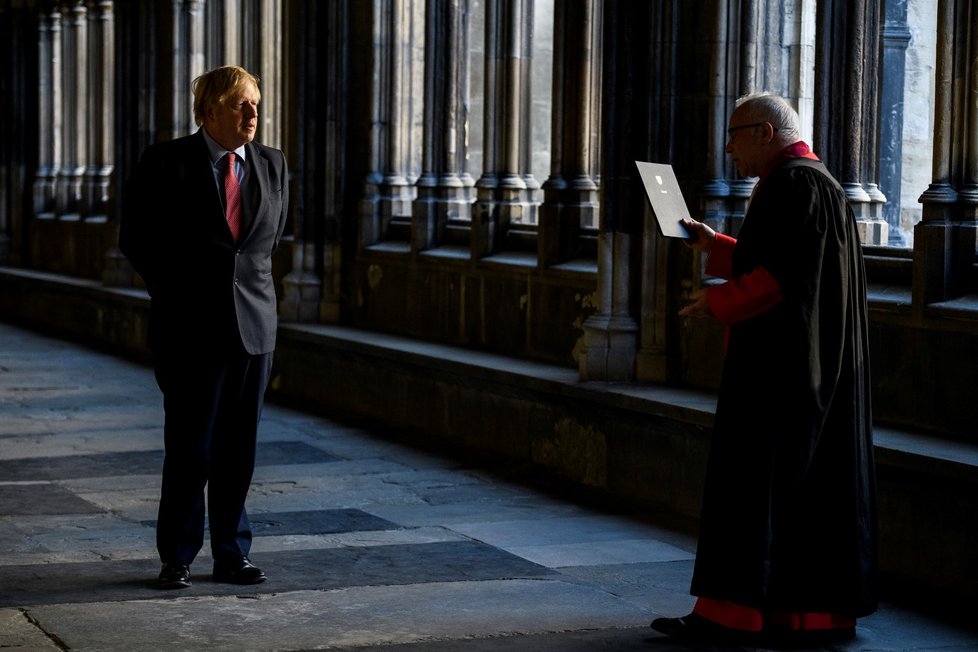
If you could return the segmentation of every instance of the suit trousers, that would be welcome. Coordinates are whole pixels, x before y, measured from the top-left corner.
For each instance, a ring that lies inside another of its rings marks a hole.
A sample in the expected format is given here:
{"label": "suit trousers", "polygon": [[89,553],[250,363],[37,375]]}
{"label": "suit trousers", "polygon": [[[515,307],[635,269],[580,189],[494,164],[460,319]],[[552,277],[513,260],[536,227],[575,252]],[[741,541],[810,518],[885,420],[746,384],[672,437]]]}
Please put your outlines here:
{"label": "suit trousers", "polygon": [[241,349],[219,352],[196,349],[157,353],[155,366],[156,378],[164,399],[164,437],[165,453],[157,529],[157,548],[163,563],[191,563],[203,546],[205,523],[205,486],[207,493],[206,510],[209,522],[211,550],[214,560],[233,560],[249,554],[252,534],[245,507],[254,469],[257,431],[274,354],[249,355]]}

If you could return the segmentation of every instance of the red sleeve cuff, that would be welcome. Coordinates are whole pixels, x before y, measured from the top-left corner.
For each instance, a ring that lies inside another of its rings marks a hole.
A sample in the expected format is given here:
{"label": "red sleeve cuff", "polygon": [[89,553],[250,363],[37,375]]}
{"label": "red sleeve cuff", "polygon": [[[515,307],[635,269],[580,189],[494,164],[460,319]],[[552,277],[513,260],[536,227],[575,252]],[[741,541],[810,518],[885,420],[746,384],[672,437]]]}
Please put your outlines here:
{"label": "red sleeve cuff", "polygon": [[728,325],[754,317],[768,311],[784,298],[777,281],[765,268],[757,268],[752,271],[728,282],[708,288],[707,299],[711,311],[720,322]]}
{"label": "red sleeve cuff", "polygon": [[736,239],[721,233],[716,233],[710,252],[705,270],[708,275],[725,279],[730,279],[732,275],[732,253],[736,243]]}

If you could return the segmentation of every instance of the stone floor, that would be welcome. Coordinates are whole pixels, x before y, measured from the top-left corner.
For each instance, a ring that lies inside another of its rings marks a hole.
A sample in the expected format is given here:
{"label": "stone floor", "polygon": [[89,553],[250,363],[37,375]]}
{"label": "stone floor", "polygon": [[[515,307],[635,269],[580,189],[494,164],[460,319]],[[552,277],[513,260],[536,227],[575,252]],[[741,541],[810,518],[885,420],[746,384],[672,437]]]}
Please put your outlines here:
{"label": "stone floor", "polygon": [[[207,547],[192,568],[194,583],[188,590],[161,592],[153,587],[158,568],[153,533],[161,460],[161,400],[150,369],[110,356],[0,323],[0,639],[3,650],[388,650],[398,652],[529,650],[548,651],[688,649],[659,636],[646,626],[654,616],[686,614],[693,602],[688,593],[695,541],[648,515],[620,514],[573,493],[559,492],[544,478],[488,460],[465,460],[414,449],[366,428],[277,405],[266,407],[249,507],[256,535],[251,558],[270,575],[267,583],[245,588],[212,583]],[[888,602],[873,616],[860,621],[857,639],[835,650],[978,650],[978,634]]]}

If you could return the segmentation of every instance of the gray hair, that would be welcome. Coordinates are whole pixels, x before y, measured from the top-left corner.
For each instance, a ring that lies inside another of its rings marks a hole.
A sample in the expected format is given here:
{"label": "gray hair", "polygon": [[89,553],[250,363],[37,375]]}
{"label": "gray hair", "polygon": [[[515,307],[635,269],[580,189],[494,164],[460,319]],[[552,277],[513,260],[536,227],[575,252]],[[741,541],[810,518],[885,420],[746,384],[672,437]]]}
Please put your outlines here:
{"label": "gray hair", "polygon": [[776,137],[787,142],[796,142],[800,137],[800,123],[798,114],[785,98],[769,92],[759,92],[746,95],[738,99],[735,104],[735,108],[744,108],[749,122],[770,122],[777,132]]}

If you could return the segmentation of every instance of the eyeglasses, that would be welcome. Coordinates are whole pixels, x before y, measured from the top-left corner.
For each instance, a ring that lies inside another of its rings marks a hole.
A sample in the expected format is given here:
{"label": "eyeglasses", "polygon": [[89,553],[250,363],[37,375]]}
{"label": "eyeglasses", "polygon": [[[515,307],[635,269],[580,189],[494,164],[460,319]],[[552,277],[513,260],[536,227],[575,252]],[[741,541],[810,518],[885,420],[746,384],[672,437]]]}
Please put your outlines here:
{"label": "eyeglasses", "polygon": [[[732,140],[734,137],[734,133],[739,130],[751,128],[768,124],[766,121],[748,124],[732,127],[727,129],[728,139]],[[777,133],[779,130],[779,128],[772,125],[773,132]]]}

